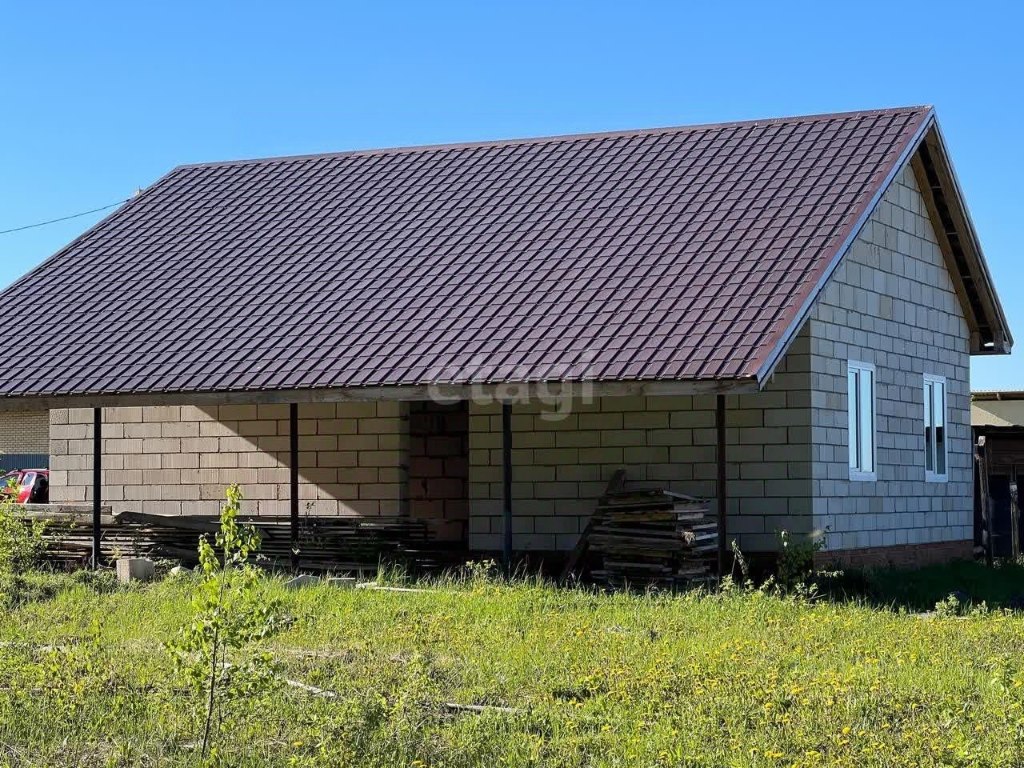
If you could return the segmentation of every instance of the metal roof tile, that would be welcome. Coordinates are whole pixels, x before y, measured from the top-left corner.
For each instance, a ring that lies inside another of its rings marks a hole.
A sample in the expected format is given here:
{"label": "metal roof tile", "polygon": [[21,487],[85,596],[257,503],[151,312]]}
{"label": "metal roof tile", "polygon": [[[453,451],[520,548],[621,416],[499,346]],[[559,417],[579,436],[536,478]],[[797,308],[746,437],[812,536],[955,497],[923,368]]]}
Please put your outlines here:
{"label": "metal roof tile", "polygon": [[565,375],[593,380],[752,378],[790,315],[930,113],[925,107],[718,125],[180,166],[0,295],[0,325],[9,335],[29,335],[53,351],[0,373],[0,395],[312,388],[549,379]]}

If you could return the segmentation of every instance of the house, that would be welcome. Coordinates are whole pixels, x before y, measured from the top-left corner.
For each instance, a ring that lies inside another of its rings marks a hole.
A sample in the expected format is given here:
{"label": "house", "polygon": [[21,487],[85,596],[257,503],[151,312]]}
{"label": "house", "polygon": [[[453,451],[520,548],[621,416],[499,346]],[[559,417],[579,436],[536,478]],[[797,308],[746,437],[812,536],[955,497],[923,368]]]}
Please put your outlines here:
{"label": "house", "polygon": [[22,412],[0,412],[0,475],[5,470],[28,468],[44,468],[48,466],[49,458],[49,413],[45,410]]}
{"label": "house", "polygon": [[176,168],[7,290],[0,302],[0,323],[14,335],[39,338],[52,353],[0,374],[0,409],[51,409],[51,499],[174,515],[215,511],[226,483],[241,482],[251,511],[266,514],[408,515],[430,519],[438,537],[478,552],[565,551],[573,546],[613,471],[625,466],[631,479],[714,499],[722,531],[749,553],[774,551],[779,530],[801,533],[828,530],[822,560],[849,564],[925,562],[972,555],[972,463],[969,406],[969,356],[1008,353],[1013,342],[932,109],[916,107],[688,127],[189,165]]}
{"label": "house", "polygon": [[[976,476],[975,541],[978,546],[987,546],[987,520],[984,513],[983,499],[989,498],[991,511],[992,555],[999,557],[1019,556],[1024,532],[1017,503],[1017,489],[1024,480],[1024,391],[977,391],[972,393],[971,420],[975,443],[984,437],[977,470],[985,472],[985,479]],[[1017,527],[1017,537],[1013,536],[1013,527]]]}

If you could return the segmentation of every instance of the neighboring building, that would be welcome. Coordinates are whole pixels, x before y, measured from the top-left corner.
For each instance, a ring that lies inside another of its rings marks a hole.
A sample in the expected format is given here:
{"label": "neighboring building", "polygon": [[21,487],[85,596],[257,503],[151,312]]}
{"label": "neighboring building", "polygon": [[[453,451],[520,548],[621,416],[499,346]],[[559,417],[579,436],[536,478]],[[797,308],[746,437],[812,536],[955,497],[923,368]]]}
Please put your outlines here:
{"label": "neighboring building", "polygon": [[748,553],[775,550],[778,531],[828,530],[826,560],[858,564],[946,559],[972,555],[972,467],[969,410],[969,355],[1007,353],[1013,343],[931,109],[910,108],[682,128],[196,165],[176,169],[3,294],[0,323],[32,328],[55,356],[0,376],[0,404],[51,406],[52,499],[67,502],[91,499],[94,407],[102,407],[103,499],[115,507],[171,514],[214,513],[227,483],[241,482],[253,512],[282,515],[306,507],[317,514],[414,515],[432,520],[438,536],[479,551],[571,549],[613,471],[625,466],[631,479],[725,501],[729,532]]}
{"label": "neighboring building", "polygon": [[49,414],[46,410],[23,412],[0,412],[0,470],[47,467],[49,463]]}
{"label": "neighboring building", "polygon": [[[1024,391],[984,391],[972,393],[971,416],[975,442],[978,437],[985,437],[985,461],[988,477],[987,486],[992,508],[992,551],[996,557],[1008,557],[1012,555],[1012,514],[1013,492],[1024,484]],[[982,514],[980,495],[976,495],[975,528],[975,540],[978,545],[983,545],[982,532],[985,526]],[[1018,513],[1018,542],[1024,542],[1024,530]]]}

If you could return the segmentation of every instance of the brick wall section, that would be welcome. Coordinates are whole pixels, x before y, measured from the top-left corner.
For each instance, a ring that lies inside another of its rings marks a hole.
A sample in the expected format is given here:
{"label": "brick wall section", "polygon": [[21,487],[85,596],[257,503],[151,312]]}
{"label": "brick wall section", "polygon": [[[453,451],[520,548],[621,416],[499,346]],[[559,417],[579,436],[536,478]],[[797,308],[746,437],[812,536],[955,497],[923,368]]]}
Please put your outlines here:
{"label": "brick wall section", "polygon": [[[813,464],[814,520],[817,528],[829,527],[828,548],[840,550],[973,540],[973,509],[969,403],[969,332],[912,171],[908,168],[898,176],[819,299],[810,319],[813,402]],[[847,363],[849,359],[876,364],[877,481],[849,481],[848,459]],[[925,482],[922,385],[924,372],[947,377],[948,482]]]}
{"label": "brick wall section", "polygon": [[49,417],[46,411],[20,412],[0,413],[0,454],[39,454],[44,455],[48,453],[49,433]]}
{"label": "brick wall section", "polygon": [[826,568],[843,568],[862,569],[895,567],[902,568],[913,568],[956,560],[974,559],[973,543],[969,541],[948,541],[916,544],[910,544],[847,550],[832,550],[816,553],[814,559],[816,566]]}
{"label": "brick wall section", "polygon": [[409,404],[409,513],[411,517],[433,521],[431,528],[439,539],[447,541],[465,541],[468,519],[468,402],[445,404],[430,402],[414,402]]}
{"label": "brick wall section", "polygon": [[[616,468],[626,468],[629,479],[697,496],[714,498],[716,470],[715,398],[711,396],[599,398],[589,403],[575,400],[564,418],[552,419],[555,410],[536,404],[513,405],[513,545],[515,549],[571,550]],[[801,335],[771,383],[761,393],[727,397],[727,475],[729,482],[730,537],[735,536],[741,547],[756,551],[774,548],[777,530],[811,530],[810,453],[809,337]],[[484,550],[500,550],[503,530],[500,406],[470,404],[470,548]]]}
{"label": "brick wall section", "polygon": [[[216,514],[226,486],[237,481],[244,489],[248,513],[289,514],[289,422],[288,405],[226,405],[210,407],[172,406],[103,409],[103,495],[116,512],[123,509],[162,514]],[[315,514],[399,515],[407,511],[407,472],[408,435],[406,406],[398,403],[326,403],[299,405],[300,511]],[[59,409],[51,411],[51,499],[55,502],[85,502],[91,500],[92,416],[91,409]]]}

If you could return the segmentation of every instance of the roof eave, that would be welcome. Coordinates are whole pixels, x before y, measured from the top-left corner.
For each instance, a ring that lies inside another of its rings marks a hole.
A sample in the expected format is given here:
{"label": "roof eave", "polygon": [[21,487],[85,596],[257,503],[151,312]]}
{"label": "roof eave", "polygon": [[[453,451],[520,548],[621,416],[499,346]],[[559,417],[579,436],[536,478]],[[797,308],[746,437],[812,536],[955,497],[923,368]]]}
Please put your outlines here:
{"label": "roof eave", "polygon": [[128,406],[258,404],[364,401],[428,401],[445,402],[468,401],[484,404],[501,401],[518,402],[553,402],[573,398],[644,396],[656,397],[754,393],[760,390],[760,384],[751,377],[728,379],[654,380],[510,382],[319,388],[315,389],[272,389],[188,391],[152,391],[57,394],[35,394],[0,396],[0,412],[46,410],[60,408],[124,407]]}
{"label": "roof eave", "polygon": [[1014,390],[1001,390],[997,391],[975,391],[971,393],[971,402],[977,402],[1006,401],[1017,401],[1024,400],[1024,391]]}
{"label": "roof eave", "polygon": [[958,178],[937,119],[933,119],[931,127],[923,139],[920,151],[914,156],[914,170],[930,213],[937,238],[964,309],[971,332],[971,355],[1010,354],[1013,340],[1003,307],[1000,301]]}

